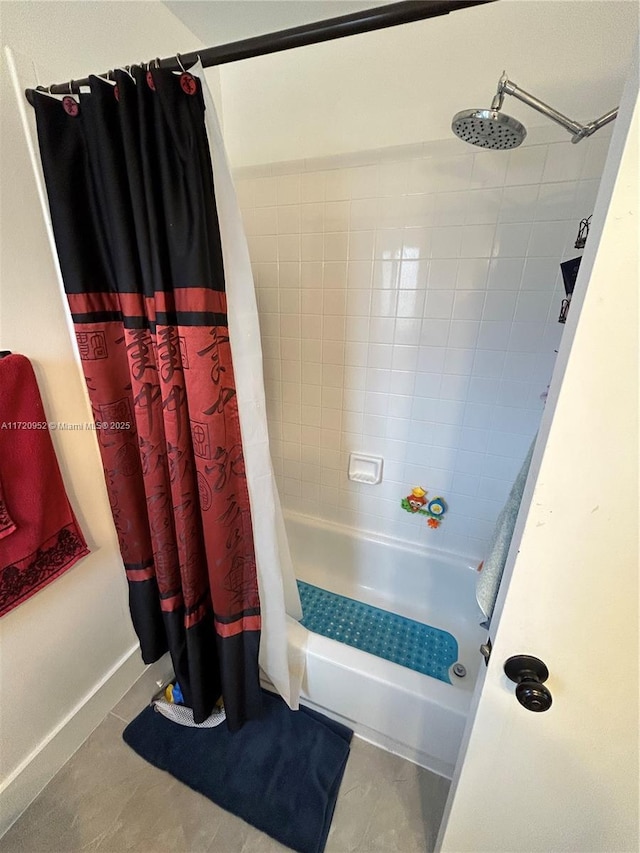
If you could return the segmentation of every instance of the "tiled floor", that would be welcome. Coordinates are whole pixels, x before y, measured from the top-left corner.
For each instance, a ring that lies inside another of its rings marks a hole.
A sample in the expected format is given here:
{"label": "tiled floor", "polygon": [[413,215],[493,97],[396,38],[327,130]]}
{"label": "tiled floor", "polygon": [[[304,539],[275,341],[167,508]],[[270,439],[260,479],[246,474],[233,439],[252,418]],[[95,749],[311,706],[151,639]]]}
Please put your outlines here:
{"label": "tiled floor", "polygon": [[[121,739],[122,728],[143,708],[149,698],[147,686],[134,686],[0,841],[1,853],[74,853],[80,851],[159,853],[278,853],[288,849],[142,760]],[[354,737],[325,853],[424,853],[433,849],[450,782]]]}

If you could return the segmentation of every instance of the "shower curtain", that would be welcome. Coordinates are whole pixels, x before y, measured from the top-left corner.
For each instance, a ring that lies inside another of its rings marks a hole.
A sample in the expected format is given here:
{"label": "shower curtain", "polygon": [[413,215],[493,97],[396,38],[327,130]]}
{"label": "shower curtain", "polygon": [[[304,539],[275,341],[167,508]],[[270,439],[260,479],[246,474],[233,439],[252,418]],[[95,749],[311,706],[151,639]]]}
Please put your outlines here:
{"label": "shower curtain", "polygon": [[35,108],[39,143],[57,251],[90,398],[112,512],[128,582],[131,617],[147,664],[169,651],[181,689],[197,723],[205,719],[222,693],[230,729],[260,714],[259,664],[292,708],[297,706],[305,652],[298,643],[287,643],[287,626],[302,615],[268,449],[257,312],[247,249],[213,104],[200,69],[179,75],[160,69],[116,71],[114,83],[95,76],[77,98],[37,94]]}

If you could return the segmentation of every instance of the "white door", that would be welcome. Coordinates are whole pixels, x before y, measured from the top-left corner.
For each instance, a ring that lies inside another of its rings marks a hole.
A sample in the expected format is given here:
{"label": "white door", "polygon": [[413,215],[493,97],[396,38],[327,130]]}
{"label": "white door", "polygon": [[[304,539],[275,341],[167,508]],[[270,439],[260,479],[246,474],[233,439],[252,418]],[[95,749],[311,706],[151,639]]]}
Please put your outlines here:
{"label": "white door", "polygon": [[[638,155],[639,149],[638,66],[636,57],[632,78],[626,87],[559,356],[524,497],[521,513],[492,628],[493,649],[484,679],[479,682],[437,847],[445,853],[468,851],[568,851],[617,853],[638,850],[638,234]],[[547,664],[552,705],[545,713],[527,711],[516,699],[515,686],[502,671],[505,660],[520,653],[536,656]]]}

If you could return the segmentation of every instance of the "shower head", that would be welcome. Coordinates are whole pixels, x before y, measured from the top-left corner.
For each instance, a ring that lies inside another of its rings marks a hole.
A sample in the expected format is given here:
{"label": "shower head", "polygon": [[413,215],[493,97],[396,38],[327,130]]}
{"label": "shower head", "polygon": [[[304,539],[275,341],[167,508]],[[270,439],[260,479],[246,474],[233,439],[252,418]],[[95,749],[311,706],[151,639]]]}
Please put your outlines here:
{"label": "shower head", "polygon": [[451,127],[455,135],[464,141],[477,146],[485,148],[502,150],[514,148],[520,145],[526,137],[526,129],[520,122],[496,109],[477,109],[458,112],[453,119]]}
{"label": "shower head", "polygon": [[617,107],[586,125],[574,121],[523,90],[507,78],[504,71],[499,81],[497,92],[489,109],[466,110],[458,113],[454,116],[451,127],[455,135],[464,141],[479,147],[502,150],[510,149],[519,146],[526,137],[526,129],[518,120],[500,112],[505,94],[511,95],[561,125],[572,134],[572,142],[576,143],[595,132],[600,128],[616,118],[618,112]]}

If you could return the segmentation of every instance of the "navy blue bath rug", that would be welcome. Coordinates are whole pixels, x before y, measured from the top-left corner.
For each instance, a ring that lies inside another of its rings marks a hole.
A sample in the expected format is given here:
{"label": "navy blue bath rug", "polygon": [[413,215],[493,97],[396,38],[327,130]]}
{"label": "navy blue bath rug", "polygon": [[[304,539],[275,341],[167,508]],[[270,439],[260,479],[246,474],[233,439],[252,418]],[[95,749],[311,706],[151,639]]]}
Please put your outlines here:
{"label": "navy blue bath rug", "polygon": [[278,697],[263,691],[263,714],[259,719],[246,722],[238,732],[230,733],[224,724],[208,729],[188,728],[169,720],[149,706],[124,729],[123,740],[140,756],[222,807],[299,853],[322,853],[326,843],[338,793],[349,753],[352,730],[306,707],[294,712]]}

